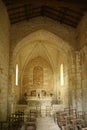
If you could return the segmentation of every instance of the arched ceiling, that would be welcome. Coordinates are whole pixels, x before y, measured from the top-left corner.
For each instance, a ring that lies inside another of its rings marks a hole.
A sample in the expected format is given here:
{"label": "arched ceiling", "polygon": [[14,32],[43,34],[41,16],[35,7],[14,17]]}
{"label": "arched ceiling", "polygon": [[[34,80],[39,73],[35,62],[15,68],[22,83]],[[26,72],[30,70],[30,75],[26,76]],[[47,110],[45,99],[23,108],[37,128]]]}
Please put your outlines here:
{"label": "arched ceiling", "polygon": [[87,9],[86,4],[87,6],[87,1],[85,0],[35,0],[37,1],[33,0],[3,0],[6,5],[10,20],[11,24],[13,24],[24,20],[28,20],[34,17],[41,16],[46,16],[55,20],[61,23],[62,25],[62,23],[76,28],[82,18],[84,14],[84,13]]}
{"label": "arched ceiling", "polygon": [[[66,53],[70,50],[72,49],[72,48],[69,44],[62,39],[56,35],[46,30],[42,29],[39,30],[34,32],[28,35],[19,42],[16,46],[14,52],[15,56],[16,55],[21,51],[22,47],[23,49],[26,45],[27,48],[27,45],[31,45],[29,44],[34,45],[32,43],[36,44],[39,43],[45,43],[45,42],[49,44],[51,47],[52,48],[54,48],[64,52],[65,53]],[[66,43],[66,46],[65,44]]]}
{"label": "arched ceiling", "polygon": [[[73,50],[72,49],[68,44],[67,46],[67,42],[65,47],[64,45],[64,41],[55,35],[45,30],[39,30],[35,32],[25,38],[21,41],[19,43],[16,47],[13,54],[13,57],[14,61],[17,57],[17,56],[21,55],[22,58],[21,65],[23,69],[27,64],[30,61],[35,58],[39,56],[43,58],[51,65],[53,69],[55,69],[59,59],[57,58],[60,57],[61,57],[61,59],[67,56],[69,51]],[[66,57],[65,60],[67,60]]]}

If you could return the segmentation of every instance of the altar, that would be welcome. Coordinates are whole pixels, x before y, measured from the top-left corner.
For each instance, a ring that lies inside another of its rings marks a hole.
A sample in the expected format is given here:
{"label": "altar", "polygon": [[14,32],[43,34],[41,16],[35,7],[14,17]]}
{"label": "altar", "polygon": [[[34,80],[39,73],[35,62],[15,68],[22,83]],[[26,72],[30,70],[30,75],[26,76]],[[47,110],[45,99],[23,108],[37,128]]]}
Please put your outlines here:
{"label": "altar", "polygon": [[51,106],[52,101],[52,97],[47,96],[43,97],[37,97],[31,96],[33,97],[28,97],[27,100],[29,106],[39,106],[37,105],[42,106]]}
{"label": "altar", "polygon": [[[63,108],[62,103],[60,99],[61,98],[57,99],[56,96],[51,92],[49,92],[44,89],[32,89],[28,92],[30,93],[26,93],[25,92],[24,97],[27,103],[27,105],[24,111],[26,113],[27,113],[31,110],[33,109],[34,110],[40,111],[41,115],[43,115],[43,116],[48,114],[49,112],[51,114],[58,110],[62,110],[60,109]],[[24,106],[19,105],[22,107]],[[18,105],[17,107],[19,107]]]}
{"label": "altar", "polygon": [[40,98],[47,95],[47,93],[45,89],[31,89],[29,95],[32,97],[36,97]]}

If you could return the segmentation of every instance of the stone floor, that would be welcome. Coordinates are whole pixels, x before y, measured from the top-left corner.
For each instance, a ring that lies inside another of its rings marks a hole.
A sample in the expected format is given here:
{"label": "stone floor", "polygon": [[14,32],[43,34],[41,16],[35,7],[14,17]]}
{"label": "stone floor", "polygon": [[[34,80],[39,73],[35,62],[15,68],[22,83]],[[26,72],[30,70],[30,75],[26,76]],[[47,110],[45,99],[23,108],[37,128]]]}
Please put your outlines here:
{"label": "stone floor", "polygon": [[51,117],[39,117],[37,120],[37,129],[35,130],[60,130],[60,129],[57,124],[58,123],[55,123],[53,118]]}
{"label": "stone floor", "polygon": [[[41,116],[43,117],[38,117],[37,120],[36,125],[37,123],[37,127],[36,130],[60,130],[60,129],[57,124],[58,123],[54,122],[54,118],[51,116]],[[21,130],[25,130],[25,125],[23,125],[21,129]],[[29,127],[30,128],[26,130],[33,130],[33,129]]]}

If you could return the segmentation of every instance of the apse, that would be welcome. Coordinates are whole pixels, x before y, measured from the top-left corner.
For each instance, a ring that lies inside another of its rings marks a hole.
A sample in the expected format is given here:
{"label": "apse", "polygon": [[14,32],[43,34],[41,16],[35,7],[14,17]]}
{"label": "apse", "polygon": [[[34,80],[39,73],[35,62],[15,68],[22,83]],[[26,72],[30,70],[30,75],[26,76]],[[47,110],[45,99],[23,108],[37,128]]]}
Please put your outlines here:
{"label": "apse", "polygon": [[[18,85],[16,85],[15,80],[16,75],[14,72],[13,77],[12,85],[13,84],[12,90],[14,94],[14,100],[16,103],[17,104],[21,101],[22,103],[22,100],[26,95],[29,100],[31,99],[38,100],[38,97],[48,100],[54,100],[54,103],[59,103],[60,102],[59,100],[61,100],[62,106],[63,108],[69,105],[69,94],[68,90],[69,86],[68,71],[68,54],[72,52],[69,52],[72,50],[70,46],[59,37],[54,34],[51,32],[42,29],[32,33],[19,42],[14,50],[13,55],[14,62],[13,63],[14,70],[15,70],[17,65],[18,65]],[[59,101],[57,102],[55,101],[57,100]]]}
{"label": "apse", "polygon": [[31,95],[31,97],[33,93],[32,93],[34,90],[41,91],[46,93],[46,95],[50,95],[54,90],[53,85],[54,87],[53,82],[53,73],[52,68],[49,63],[48,61],[44,60],[45,59],[39,56],[35,58],[30,61],[29,62],[26,66],[23,74],[22,89],[22,94],[23,96],[26,92],[28,94],[26,95]]}

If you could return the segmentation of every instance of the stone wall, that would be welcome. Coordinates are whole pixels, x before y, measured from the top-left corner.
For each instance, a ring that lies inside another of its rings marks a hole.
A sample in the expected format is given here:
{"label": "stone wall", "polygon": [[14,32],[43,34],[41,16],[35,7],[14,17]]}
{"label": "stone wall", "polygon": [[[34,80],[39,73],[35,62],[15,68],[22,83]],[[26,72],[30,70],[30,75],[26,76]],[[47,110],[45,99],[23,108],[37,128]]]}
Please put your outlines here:
{"label": "stone wall", "polygon": [[8,82],[9,74],[8,76],[9,62],[9,27],[10,29],[9,22],[7,12],[4,5],[3,4],[1,0],[0,1],[0,120],[5,120],[7,115],[7,98],[8,86]]}
{"label": "stone wall", "polygon": [[51,95],[49,94],[54,92],[53,83],[53,74],[51,66],[50,67],[49,62],[45,61],[42,57],[36,57],[36,58],[30,61],[29,62],[24,71],[23,78],[23,84],[22,93],[24,94],[25,92],[29,94],[27,95],[30,95],[32,90],[39,89],[44,90],[48,93],[46,94],[50,96]]}
{"label": "stone wall", "polygon": [[[65,82],[66,80],[65,88],[61,88],[61,91],[58,87],[58,91],[57,94],[63,91],[64,91],[64,95],[63,96],[65,104],[69,105],[69,103],[71,103],[70,105],[77,108],[79,110],[83,109],[85,112],[87,109],[87,100],[86,102],[87,96],[87,71],[87,46],[86,48],[87,40],[87,12],[84,16],[77,29],[77,30],[67,26],[59,23],[53,20],[46,17],[39,17],[31,19],[28,21],[21,22],[13,25],[11,25],[11,37],[9,38],[10,33],[9,29],[10,29],[9,21],[6,9],[1,0],[0,1],[0,52],[0,102],[0,120],[5,120],[7,115],[8,110],[7,109],[7,101],[8,97],[7,93],[10,94],[9,99],[9,110],[10,112],[10,107],[13,107],[12,100],[14,97],[12,89],[12,87],[15,87],[14,92],[21,91],[20,86],[15,86],[15,75],[15,71],[14,67],[16,62],[20,64],[20,72],[22,71],[22,64],[25,64],[26,56],[27,52],[31,49],[32,42],[28,47],[26,45],[27,51],[23,49],[23,45],[21,51],[19,46],[19,50],[22,52],[18,55],[16,55],[20,52],[16,52],[18,53],[13,55],[16,57],[12,57],[15,49],[18,49],[16,48],[19,43],[23,43],[23,41],[21,41],[32,33],[42,29],[43,30],[47,30],[39,33],[37,33],[33,36],[31,36],[31,38],[35,38],[33,37],[39,35],[35,42],[39,39],[40,43],[40,39],[39,37],[41,37],[44,42],[44,40],[46,41],[42,44],[47,43],[45,50],[46,50],[45,59],[47,55],[47,53],[49,58],[46,60],[52,61],[53,65],[54,65],[53,70],[54,68],[54,82],[55,86],[60,86],[59,81],[59,69],[58,71],[59,66],[62,62],[61,61],[61,54],[65,53],[64,54],[66,59],[64,64],[65,66]],[[9,60],[9,44],[11,38],[10,55],[10,63]],[[38,42],[39,51],[40,49],[39,55],[41,52],[41,46]],[[56,37],[56,36],[61,39],[56,39],[56,38],[52,41],[53,37]],[[9,91],[8,88],[8,83],[10,77],[9,87]],[[51,32],[54,36],[50,37]],[[37,53],[38,48],[35,53],[35,56]],[[42,54],[43,56],[45,51],[44,50]],[[69,102],[66,98],[65,97],[69,98]],[[76,49],[78,49],[81,51],[76,51]],[[54,45],[49,44],[50,42]],[[47,32],[47,37],[46,36],[45,32],[46,34]],[[44,39],[45,36],[47,39]],[[27,39],[24,41],[27,42]],[[9,63],[10,65],[10,70],[9,67]],[[9,74],[8,72],[10,72],[10,76]],[[21,85],[21,81],[19,81],[20,83]],[[44,36],[42,35],[45,34]],[[36,47],[36,42],[35,45]],[[25,59],[24,61],[23,58]]]}
{"label": "stone wall", "polygon": [[[24,51],[24,45],[27,41],[28,43],[28,38],[26,38],[28,35],[41,29],[47,30],[47,31],[52,33],[59,37],[59,38],[63,40],[64,41],[59,40],[55,40],[54,44],[58,42],[58,47],[60,48],[57,48],[57,46],[55,46],[55,50],[57,49],[61,48],[61,52],[64,53],[65,53],[64,50],[65,47],[66,53],[67,53],[65,57],[66,59],[66,65],[65,63],[66,69],[65,68],[66,72],[65,70],[66,85],[65,85],[67,89],[65,91],[65,88],[61,89],[62,90],[65,92],[66,91],[65,95],[64,96],[71,99],[68,101],[66,101],[66,102],[68,106],[70,102],[71,103],[70,105],[79,109],[77,110],[82,110],[82,103],[84,104],[87,101],[84,101],[82,102],[82,92],[83,94],[82,86],[81,63],[81,58],[80,51],[78,51],[74,50],[75,49],[80,49],[81,46],[77,46],[82,43],[83,43],[84,40],[81,40],[80,34],[82,34],[81,30],[78,26],[78,30],[76,34],[76,30],[61,24],[48,18],[44,17],[37,17],[39,18],[35,18],[31,19],[28,21],[21,22],[17,24],[13,25],[12,24],[11,33],[11,51],[10,56],[12,56],[13,55],[15,49],[19,43],[23,44],[22,49],[22,51],[20,45],[18,50],[24,52],[20,54],[24,55],[21,58],[23,62],[22,63],[25,61],[22,59],[23,57],[26,58],[26,54],[27,52]],[[54,61],[54,58],[56,62],[54,64],[56,63],[58,59],[59,59],[59,54],[57,60],[57,56],[55,59],[55,54],[53,50],[51,48],[50,58],[54,57],[53,58]],[[43,37],[41,38],[44,39],[42,34],[40,33],[37,33],[33,36],[37,37],[38,34],[39,34],[38,38],[40,43],[40,39],[39,37]],[[13,57],[9,57],[11,58],[10,62],[11,66],[10,65],[10,70],[12,70],[13,64]],[[72,51],[72,47],[74,51],[68,52],[69,51],[67,46],[69,46]],[[30,46],[28,47],[26,46],[28,53],[30,49],[32,47]],[[57,70],[55,70],[55,79],[56,79],[58,75],[56,73]],[[15,56],[15,61],[18,54],[19,52],[17,52],[17,54],[14,54]],[[11,76],[12,78],[12,72],[14,71],[10,71]],[[56,86],[60,84],[56,83],[55,82]],[[23,41],[22,41],[23,39],[27,39]],[[32,35],[31,38],[34,38]],[[44,32],[48,33],[45,31],[44,31]],[[61,43],[64,42],[64,44]],[[54,67],[56,68],[58,66]],[[30,45],[30,40],[29,43]],[[25,42],[24,44],[22,43]],[[49,41],[51,41],[50,39]],[[46,40],[45,42],[47,42]],[[47,50],[49,50],[48,48]],[[32,43],[31,44],[32,46]],[[12,87],[12,84],[11,85]]]}
{"label": "stone wall", "polygon": [[80,53],[81,57],[81,84],[82,94],[81,92],[82,96],[82,107],[84,111],[87,111],[87,47],[85,46],[81,49]]}
{"label": "stone wall", "polygon": [[78,24],[77,33],[77,41],[79,44],[79,48],[82,49],[87,43],[87,12],[86,12],[83,17],[79,25]]}
{"label": "stone wall", "polygon": [[[79,84],[81,85],[78,85],[82,87],[80,89],[78,86],[78,88],[80,91],[79,92],[81,96],[82,100],[82,109],[85,111],[87,111],[87,99],[86,101],[87,97],[86,94],[87,96],[87,12],[86,12],[83,17],[77,29],[77,38],[79,45],[79,50],[80,48],[79,55],[79,59],[78,63],[79,63],[79,68],[78,66],[79,74],[77,76],[78,76]],[[79,80],[79,75],[80,73],[80,78]],[[80,64],[79,62],[80,61]]]}
{"label": "stone wall", "polygon": [[[10,68],[10,70],[14,70],[14,68],[16,61],[18,64],[17,57],[20,57],[21,63],[21,73],[26,65],[26,61],[28,62],[35,58],[35,57],[40,56],[47,60],[50,65],[52,66],[53,74],[53,80],[54,84],[53,84],[55,95],[59,96],[59,93],[63,93],[61,95],[61,100],[62,98],[65,107],[67,107],[68,103],[68,90],[67,92],[68,86],[68,72],[67,65],[66,65],[69,57],[67,57],[69,51],[73,50],[74,46],[74,44],[72,48],[72,43],[75,43],[75,30],[66,26],[60,24],[55,21],[52,20],[47,18],[39,17],[40,18],[35,18],[31,20],[22,22],[12,26],[11,35],[12,33],[11,42],[12,42],[11,49],[11,56],[13,55],[15,57],[11,57],[11,61],[10,62],[12,68]],[[61,87],[60,84],[60,64],[63,63],[64,63],[65,73],[65,83],[64,87]],[[18,87],[22,86],[20,85],[16,87],[15,88],[14,80],[14,78],[11,84],[11,85],[14,89],[14,93],[18,94]],[[16,75],[12,76],[14,71],[11,71],[11,77],[13,77]],[[50,88],[53,85],[49,85]],[[51,89],[50,91],[52,91]],[[20,92],[20,89],[19,90]]]}

